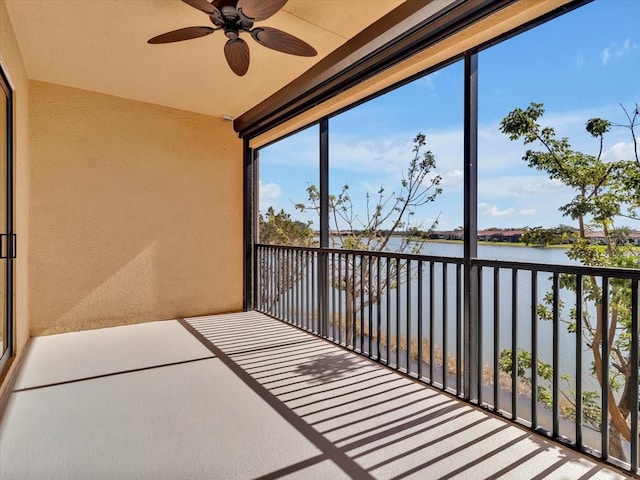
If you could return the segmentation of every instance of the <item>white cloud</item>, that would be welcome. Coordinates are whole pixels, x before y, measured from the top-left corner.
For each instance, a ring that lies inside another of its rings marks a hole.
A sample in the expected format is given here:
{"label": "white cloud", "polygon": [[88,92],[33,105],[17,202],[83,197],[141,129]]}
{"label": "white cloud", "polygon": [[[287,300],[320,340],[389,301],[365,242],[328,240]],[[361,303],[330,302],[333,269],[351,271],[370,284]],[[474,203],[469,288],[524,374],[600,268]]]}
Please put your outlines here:
{"label": "white cloud", "polygon": [[460,185],[463,183],[464,177],[463,171],[459,169],[453,169],[440,174],[442,178],[440,186],[447,187]]}
{"label": "white cloud", "polygon": [[[499,121],[483,123],[479,125],[478,136],[479,145],[478,154],[478,167],[481,175],[498,174],[530,174],[531,170],[522,159],[527,149],[537,150],[543,148],[538,144],[524,145],[521,140],[512,141],[504,134],[500,132]],[[626,121],[624,114],[619,104],[608,105],[559,113],[551,112],[546,113],[540,122],[544,126],[550,126],[554,128],[558,138],[567,137],[572,147],[576,150],[591,154],[597,154],[599,146],[599,141],[588,134],[585,129],[585,122],[591,118],[598,117],[621,123]],[[617,128],[609,132],[605,138],[605,147],[629,140],[628,129]],[[627,158],[632,158],[627,154],[634,144],[630,143],[625,148]],[[611,156],[617,151],[610,147],[611,152],[604,152]],[[518,105],[524,109],[528,105]],[[614,157],[607,158],[602,157],[606,160]]]}
{"label": "white cloud", "polygon": [[478,209],[481,214],[487,215],[493,217],[501,217],[510,215],[515,212],[515,208],[508,208],[501,211],[496,205],[492,205],[482,202],[478,204]]}
{"label": "white cloud", "polygon": [[[552,226],[571,219],[563,219],[557,208],[569,201],[576,193],[558,181],[549,179],[546,174],[529,168],[522,159],[527,148],[540,149],[540,145],[525,145],[520,141],[512,141],[498,130],[500,117],[479,125],[478,183],[479,213],[481,226],[495,225],[512,226],[528,224]],[[330,162],[333,194],[343,182],[350,185],[355,208],[360,215],[365,215],[364,195],[367,191],[374,195],[382,185],[388,194],[399,189],[399,181],[412,156],[413,138],[417,130],[398,132],[391,127],[388,133],[366,137],[364,133],[351,133],[347,131],[331,131]],[[461,126],[446,130],[435,131],[423,128],[427,144],[425,149],[431,150],[436,158],[437,167],[432,173],[442,175],[443,194],[422,210],[417,211],[413,220],[431,221],[436,212],[442,212],[440,228],[454,228],[462,222],[463,146],[463,132]],[[293,193],[288,172],[309,172],[310,178],[316,178],[318,155],[317,128],[291,137],[268,148],[268,154],[261,153],[260,160],[266,171],[269,165],[286,166],[280,175],[267,178],[277,183],[260,184],[261,207],[268,206],[290,208],[294,201],[300,201],[307,197],[299,192],[304,186],[302,182]],[[555,128],[559,137],[568,137],[574,149],[596,155],[600,144],[585,131],[585,120],[594,117],[606,118],[618,123],[625,123],[624,114],[617,103],[558,113],[547,112],[541,123]],[[633,145],[630,141],[628,129],[616,128],[606,135],[603,156],[605,161],[633,158]]]}
{"label": "white cloud", "polygon": [[436,71],[418,79],[416,83],[425,87],[429,90],[433,92],[433,96],[436,96],[436,78],[440,75],[440,71]]}
{"label": "white cloud", "polygon": [[277,165],[301,167],[317,167],[319,155],[318,132],[317,127],[308,129],[286,138],[260,150],[259,158],[260,164],[271,165]]}
{"label": "white cloud", "polygon": [[584,64],[584,56],[581,52],[576,58],[575,60],[575,64],[577,68],[581,68]]}
{"label": "white cloud", "polygon": [[533,181],[525,181],[519,185],[515,185],[509,188],[509,192],[515,195],[521,196],[538,195],[561,191],[570,191],[560,180],[554,179],[550,179],[545,177],[541,177]]}
{"label": "white cloud", "polygon": [[409,137],[401,138],[397,135],[389,138],[376,140],[364,139],[353,140],[339,135],[333,135],[330,150],[330,165],[332,169],[360,172],[364,171],[377,174],[399,173],[409,163],[412,146]]}
{"label": "white cloud", "polygon": [[282,194],[282,190],[280,186],[274,183],[270,183],[264,184],[261,182],[259,182],[259,207],[261,212],[265,212],[269,207],[273,207],[276,211],[280,208],[279,204],[279,200]]}
{"label": "white cloud", "polygon": [[[368,138],[332,131],[330,149],[330,169],[354,173],[382,178],[387,188],[397,184],[412,157],[414,131],[388,133],[383,136]],[[485,174],[496,172],[513,174],[531,172],[521,158],[529,146],[524,146],[521,141],[512,141],[499,130],[499,118],[492,122],[479,125],[479,170]],[[423,128],[427,143],[423,151],[431,150],[436,158],[436,173],[443,175],[443,184],[449,186],[461,184],[461,174],[463,166],[463,131],[460,127],[447,130],[434,131]],[[621,116],[620,105],[609,106],[572,111],[559,114],[551,112],[544,116],[542,123],[554,127],[560,137],[567,136],[575,149],[587,152],[597,152],[597,142],[586,133],[584,126],[587,119],[594,117],[615,119]],[[260,162],[265,165],[274,165],[314,168],[318,161],[317,129],[311,129],[288,138],[261,151]],[[612,131],[608,138],[610,142],[614,136]]]}
{"label": "white cloud", "polygon": [[436,88],[435,83],[435,77],[433,74],[422,78],[418,80],[419,84],[424,86],[429,90],[433,92],[435,92]]}
{"label": "white cloud", "polygon": [[628,55],[635,50],[640,49],[640,46],[632,41],[630,38],[628,38],[620,45],[615,42],[612,42],[611,46],[603,49],[601,53],[601,60],[603,65],[607,65],[607,64],[611,59],[620,58]]}
{"label": "white cloud", "polygon": [[569,219],[563,218],[558,208],[571,200],[575,193],[560,182],[548,179],[543,173],[531,171],[528,175],[502,175],[480,176],[478,187],[479,208],[478,213],[480,226],[518,227],[526,224],[552,226],[557,225],[562,222],[570,223]]}
{"label": "white cloud", "polygon": [[539,194],[544,193],[547,189],[547,184],[543,179],[542,181],[538,181],[530,183],[524,184],[518,187],[512,187],[508,190],[516,195],[520,192],[528,194]]}
{"label": "white cloud", "polygon": [[630,38],[627,38],[624,43],[623,46],[622,50],[623,54],[626,53],[630,52],[632,50],[636,50],[640,48],[637,44],[633,43]]}
{"label": "white cloud", "polygon": [[264,184],[260,181],[259,188],[259,194],[261,199],[270,200],[279,198],[281,195],[281,190],[280,186],[274,183],[270,183]]}
{"label": "white cloud", "polygon": [[[633,142],[617,142],[609,148],[603,151],[602,159],[607,162],[611,161],[626,160],[630,160],[635,159],[635,154],[634,149]],[[640,139],[638,139],[638,149],[640,152]]]}
{"label": "white cloud", "polygon": [[478,195],[480,200],[494,204],[497,200],[510,199],[531,199],[538,198],[542,201],[554,201],[561,197],[566,203],[574,191],[557,180],[551,180],[545,174],[529,169],[524,165],[524,170],[513,174],[506,172],[501,174],[493,172],[489,175],[479,173]]}
{"label": "white cloud", "polygon": [[[415,132],[401,132],[392,134],[385,138],[368,139],[352,138],[346,135],[335,134],[331,136],[330,155],[330,165],[332,169],[361,173],[366,172],[372,175],[381,175],[395,183],[401,176],[402,172],[406,170],[413,155],[412,151]],[[453,129],[446,131],[424,132],[426,136],[426,144],[421,151],[420,156],[429,150],[436,156],[437,173],[448,172],[447,168],[452,169],[462,166],[463,146],[463,136],[462,129]]]}

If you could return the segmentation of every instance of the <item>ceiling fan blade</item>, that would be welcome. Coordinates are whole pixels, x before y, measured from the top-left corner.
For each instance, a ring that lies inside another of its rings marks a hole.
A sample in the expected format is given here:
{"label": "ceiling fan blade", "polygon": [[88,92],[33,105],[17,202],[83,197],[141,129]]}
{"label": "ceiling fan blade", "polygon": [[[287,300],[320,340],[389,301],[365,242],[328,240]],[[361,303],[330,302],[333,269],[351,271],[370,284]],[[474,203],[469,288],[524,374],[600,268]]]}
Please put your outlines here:
{"label": "ceiling fan blade", "polygon": [[230,67],[235,74],[239,76],[244,76],[248,69],[250,58],[248,44],[240,38],[236,38],[227,41],[224,48],[225,57]]}
{"label": "ceiling fan blade", "polygon": [[317,55],[317,51],[312,46],[300,39],[292,35],[278,29],[270,27],[257,27],[251,31],[251,35],[257,42],[266,47],[282,52],[294,55],[311,57]]}
{"label": "ceiling fan blade", "polygon": [[158,44],[169,43],[187,40],[208,35],[214,32],[215,28],[201,26],[199,27],[187,27],[168,32],[149,39],[147,43],[152,44]]}
{"label": "ceiling fan blade", "polygon": [[201,11],[210,15],[219,11],[211,4],[205,0],[182,0],[187,4]]}
{"label": "ceiling fan blade", "polygon": [[270,17],[282,8],[287,2],[287,0],[239,0],[237,4],[237,9],[242,11],[242,14],[255,22],[264,20]]}

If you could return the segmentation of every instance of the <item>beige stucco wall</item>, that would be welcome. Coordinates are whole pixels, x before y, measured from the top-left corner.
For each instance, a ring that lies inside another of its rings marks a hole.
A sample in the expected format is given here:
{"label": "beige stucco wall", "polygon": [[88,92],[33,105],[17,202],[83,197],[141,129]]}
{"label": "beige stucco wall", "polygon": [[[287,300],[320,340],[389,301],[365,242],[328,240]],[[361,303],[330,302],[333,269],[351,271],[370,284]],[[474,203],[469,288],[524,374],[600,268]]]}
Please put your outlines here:
{"label": "beige stucco wall", "polygon": [[[4,0],[0,0],[0,63],[8,76],[14,92],[14,119],[15,129],[14,136],[15,170],[14,174],[15,194],[15,229],[17,234],[18,248],[18,258],[15,263],[15,280],[16,284],[15,307],[15,350],[18,358],[21,355],[29,337],[29,317],[28,286],[29,224],[28,220],[29,204],[29,172],[28,103],[29,97],[28,90],[29,86],[21,54],[17,44],[14,32],[7,13]],[[13,362],[6,378],[6,380],[13,371],[17,362]],[[8,382],[4,381],[0,387],[0,395]]]}
{"label": "beige stucco wall", "polygon": [[238,310],[242,307],[242,145],[229,123],[217,118],[42,82],[30,81],[31,208],[30,271],[31,334],[36,335]]}

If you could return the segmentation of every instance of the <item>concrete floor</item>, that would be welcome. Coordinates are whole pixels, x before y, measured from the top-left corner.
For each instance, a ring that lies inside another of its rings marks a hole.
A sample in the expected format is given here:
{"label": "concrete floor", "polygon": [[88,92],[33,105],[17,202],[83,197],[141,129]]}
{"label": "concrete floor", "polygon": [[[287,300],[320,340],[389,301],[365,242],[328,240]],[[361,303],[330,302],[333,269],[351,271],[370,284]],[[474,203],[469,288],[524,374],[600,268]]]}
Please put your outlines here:
{"label": "concrete floor", "polygon": [[367,478],[553,479],[626,478],[620,474],[560,446],[415,382],[363,358],[258,313],[243,313],[151,323],[33,338],[0,423],[0,480],[186,479]]}

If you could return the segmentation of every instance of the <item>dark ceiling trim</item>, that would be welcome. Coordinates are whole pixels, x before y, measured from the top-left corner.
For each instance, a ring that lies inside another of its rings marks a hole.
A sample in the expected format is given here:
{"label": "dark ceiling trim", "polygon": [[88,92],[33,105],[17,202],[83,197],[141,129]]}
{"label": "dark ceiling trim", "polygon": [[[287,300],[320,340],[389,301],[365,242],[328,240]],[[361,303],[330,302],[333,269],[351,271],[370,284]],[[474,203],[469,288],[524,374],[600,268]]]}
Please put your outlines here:
{"label": "dark ceiling trim", "polygon": [[476,47],[479,52],[518,35],[558,17],[585,5],[593,2],[595,0],[573,0],[568,3],[562,5],[548,12],[543,15],[516,27],[498,36],[483,43]]}
{"label": "dark ceiling trim", "polygon": [[[409,25],[416,13],[429,6],[431,2],[407,1],[356,36],[288,85],[235,120],[234,127],[241,137],[253,137],[261,134],[367,79],[395,64],[417,53],[507,6],[517,0],[458,0],[428,19]],[[367,52],[367,45],[382,45]],[[398,32],[397,25],[403,25],[404,32]],[[361,57],[354,60],[357,53]]]}

